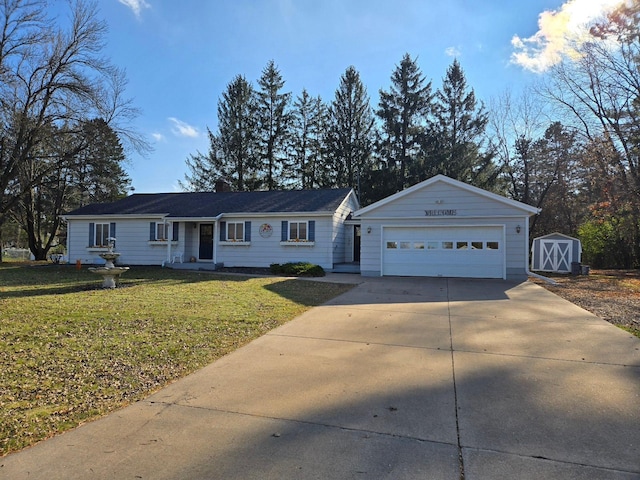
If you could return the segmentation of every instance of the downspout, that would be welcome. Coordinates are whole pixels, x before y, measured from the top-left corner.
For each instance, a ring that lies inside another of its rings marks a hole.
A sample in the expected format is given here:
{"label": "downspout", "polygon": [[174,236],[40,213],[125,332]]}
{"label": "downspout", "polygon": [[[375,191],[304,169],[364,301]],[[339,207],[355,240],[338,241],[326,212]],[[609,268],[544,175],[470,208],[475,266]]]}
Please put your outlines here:
{"label": "downspout", "polygon": [[219,238],[218,231],[218,225],[220,220],[224,214],[222,213],[217,216],[214,219],[213,242],[213,259],[214,269],[217,262],[217,242]]}
{"label": "downspout", "polygon": [[165,229],[166,233],[167,231],[167,257],[166,261],[169,263],[171,262],[172,246],[172,237],[173,239],[172,230],[172,223],[174,222],[169,221],[167,225],[168,225],[168,229],[166,226]]}
{"label": "downspout", "polygon": [[530,271],[530,259],[529,236],[529,218],[525,217],[525,222],[524,220],[525,228],[525,253],[527,262],[526,263],[526,274],[529,276],[540,279],[552,285],[559,285],[556,281],[550,278]]}

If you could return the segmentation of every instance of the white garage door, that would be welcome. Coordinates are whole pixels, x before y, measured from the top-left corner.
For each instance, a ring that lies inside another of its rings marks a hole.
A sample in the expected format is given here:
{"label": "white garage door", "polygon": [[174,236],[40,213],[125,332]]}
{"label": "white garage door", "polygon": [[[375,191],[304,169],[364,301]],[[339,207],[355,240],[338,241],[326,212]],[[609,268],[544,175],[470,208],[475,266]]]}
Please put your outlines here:
{"label": "white garage door", "polygon": [[502,226],[467,226],[463,227],[384,227],[383,232],[383,275],[486,278],[504,278],[505,252]]}

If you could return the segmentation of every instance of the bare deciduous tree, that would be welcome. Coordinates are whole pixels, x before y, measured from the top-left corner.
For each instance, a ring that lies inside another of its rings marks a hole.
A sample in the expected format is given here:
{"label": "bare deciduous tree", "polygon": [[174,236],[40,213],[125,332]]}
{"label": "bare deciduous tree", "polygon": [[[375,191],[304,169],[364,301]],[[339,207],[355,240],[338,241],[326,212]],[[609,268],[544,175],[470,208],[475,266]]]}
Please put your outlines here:
{"label": "bare deciduous tree", "polygon": [[[67,134],[77,139],[77,133],[85,121],[96,118],[103,119],[130,147],[142,152],[148,149],[147,142],[130,127],[130,122],[137,114],[130,101],[123,97],[126,80],[123,71],[116,68],[102,56],[106,24],[98,19],[96,3],[82,0],[71,0],[69,25],[59,25],[47,17],[45,0],[0,0],[0,225],[25,196],[57,167],[46,155],[51,129],[56,128],[59,135]],[[57,144],[69,147],[63,156],[74,156],[88,146],[85,142],[71,141],[65,142],[58,139]],[[24,168],[29,168],[29,175],[24,175]]]}

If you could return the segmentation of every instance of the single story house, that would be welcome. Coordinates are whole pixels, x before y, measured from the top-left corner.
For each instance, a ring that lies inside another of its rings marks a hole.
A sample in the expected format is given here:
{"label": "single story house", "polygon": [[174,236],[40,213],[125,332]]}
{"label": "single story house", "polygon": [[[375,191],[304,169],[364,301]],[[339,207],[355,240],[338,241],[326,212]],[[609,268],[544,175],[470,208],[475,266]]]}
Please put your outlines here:
{"label": "single story house", "polygon": [[330,272],[338,263],[359,263],[360,273],[366,276],[426,276],[525,279],[528,273],[529,259],[528,233],[530,216],[539,213],[539,209],[455,180],[442,175],[438,175],[361,209],[354,192],[349,189],[255,192],[135,194],[113,203],[88,205],[67,214],[67,253],[70,262],[100,263],[99,253],[106,249],[109,236],[116,238],[116,251],[122,254],[118,263],[134,265],[157,265],[178,261],[250,267],[266,267],[275,262],[306,261],[317,264]]}
{"label": "single story house", "polygon": [[226,266],[267,267],[273,263],[284,263],[292,261],[308,261],[329,270],[337,263],[343,263],[349,260],[345,254],[346,217],[360,206],[352,189],[326,189],[322,190],[292,191],[225,192],[134,194],[116,202],[84,206],[65,215],[67,223],[67,254],[70,263],[102,263],[99,254],[107,249],[109,238],[115,238],[115,249],[120,255],[117,263],[133,265],[163,265],[169,262],[196,262],[206,264],[222,264]]}

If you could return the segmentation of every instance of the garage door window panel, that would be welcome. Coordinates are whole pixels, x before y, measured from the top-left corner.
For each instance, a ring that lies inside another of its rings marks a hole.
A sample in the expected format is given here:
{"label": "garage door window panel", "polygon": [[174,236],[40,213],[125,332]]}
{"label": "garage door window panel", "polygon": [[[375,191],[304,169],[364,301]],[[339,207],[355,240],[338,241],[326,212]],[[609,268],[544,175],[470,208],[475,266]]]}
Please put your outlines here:
{"label": "garage door window panel", "polygon": [[499,242],[486,242],[486,248],[489,250],[499,250]]}

